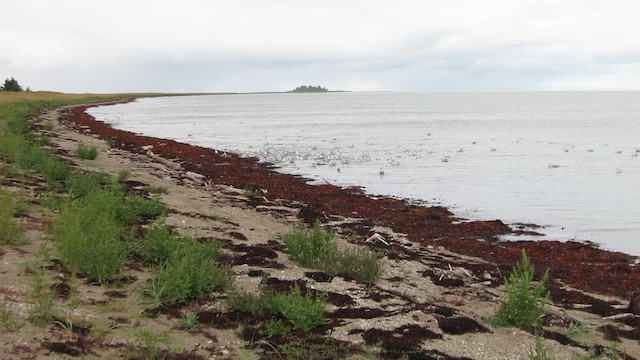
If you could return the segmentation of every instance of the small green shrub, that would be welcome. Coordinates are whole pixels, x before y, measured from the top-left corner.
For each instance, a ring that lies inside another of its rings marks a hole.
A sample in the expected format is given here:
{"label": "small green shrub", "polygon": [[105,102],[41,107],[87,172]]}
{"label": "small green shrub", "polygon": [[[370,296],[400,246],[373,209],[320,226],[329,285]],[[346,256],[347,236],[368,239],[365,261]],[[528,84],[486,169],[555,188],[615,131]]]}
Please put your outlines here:
{"label": "small green shrub", "polygon": [[53,143],[49,137],[44,136],[36,139],[36,145],[39,146],[43,147],[45,146],[49,146],[49,147],[53,145]]}
{"label": "small green shrub", "polygon": [[304,266],[314,267],[323,265],[329,259],[335,259],[338,252],[337,244],[332,233],[324,230],[319,222],[316,222],[311,230],[301,227],[284,235],[283,241],[289,252],[292,260]]}
{"label": "small green shrub", "polygon": [[[146,233],[144,245],[140,249],[141,254],[145,262],[149,264],[156,265],[164,264],[170,258],[172,254],[176,253],[180,247],[186,240],[173,232],[165,225],[163,220],[161,220],[152,225]],[[185,238],[191,241],[194,241],[189,238]]]}
{"label": "small green shrub", "polygon": [[234,290],[230,292],[227,302],[229,306],[236,310],[250,314],[256,317],[261,318],[271,314],[271,301],[274,296],[273,292],[266,289],[263,289],[257,294],[249,292]]}
{"label": "small green shrub", "polygon": [[326,322],[325,311],[327,305],[324,296],[318,294],[314,295],[309,292],[303,296],[298,286],[296,286],[289,292],[276,294],[269,290],[264,288],[257,294],[239,291],[232,291],[229,296],[228,303],[233,309],[247,313],[259,318],[263,318],[269,316],[276,316],[268,321],[261,330],[261,334],[268,336],[287,333],[293,330],[310,330]]}
{"label": "small green shrub", "polygon": [[289,251],[291,259],[303,266],[315,267],[335,275],[345,275],[351,277],[357,281],[364,282],[370,286],[377,282],[382,275],[383,267],[376,253],[367,249],[356,247],[349,248],[343,251],[338,250],[337,243],[332,233],[323,229],[318,221],[311,230],[301,227],[284,235],[283,242]]}
{"label": "small green shrub", "polygon": [[359,281],[369,285],[376,283],[382,275],[383,267],[376,252],[363,248],[356,247],[354,248],[349,248],[338,254],[335,268],[335,273],[348,275],[357,281]]}
{"label": "small green shrub", "polygon": [[322,324],[326,323],[325,310],[327,305],[323,297],[318,295],[314,296],[309,292],[304,296],[301,295],[299,287],[295,286],[290,293],[281,293],[274,295],[270,302],[270,306],[273,312],[282,316],[292,324],[295,330],[310,330]]}
{"label": "small green shrub", "polygon": [[285,321],[279,318],[272,318],[265,324],[263,328],[259,330],[260,334],[267,337],[272,337],[278,335],[282,335],[290,333],[294,329],[291,325]]}
{"label": "small green shrub", "polygon": [[84,145],[80,144],[76,148],[75,152],[76,156],[80,158],[80,159],[89,160],[94,160],[96,159],[98,155],[98,151],[96,147],[92,146],[93,147],[85,147]]}
{"label": "small green shrub", "polygon": [[26,240],[24,232],[18,227],[14,218],[17,211],[17,205],[11,195],[3,192],[4,193],[0,193],[0,244],[7,245],[16,245],[23,244]]}
{"label": "small green shrub", "polygon": [[75,199],[83,198],[88,194],[93,191],[99,190],[110,181],[108,174],[100,172],[90,172],[88,173],[75,173],[70,176],[65,183],[67,191],[72,198]]}
{"label": "small green shrub", "polygon": [[507,293],[492,321],[497,326],[514,326],[522,328],[540,325],[541,316],[544,315],[544,307],[549,301],[549,293],[545,288],[549,276],[548,269],[534,287],[534,275],[535,269],[530,263],[525,251],[523,248],[521,261],[513,269],[505,284]]}
{"label": "small green shrub", "polygon": [[131,194],[128,198],[128,203],[131,207],[138,218],[145,219],[152,219],[157,217],[166,215],[169,209],[168,209],[167,205],[160,201],[158,194],[151,199],[147,199],[139,195]]}
{"label": "small green shrub", "polygon": [[128,256],[129,250],[125,243],[121,241],[126,232],[122,222],[119,218],[123,201],[107,191],[92,191],[83,198],[75,201],[70,200],[65,203],[53,226],[53,239],[57,243],[61,259],[69,264],[72,270],[85,274],[90,278],[103,284],[117,274]]}
{"label": "small green shrub", "polygon": [[45,121],[43,125],[43,128],[48,131],[52,131],[54,128],[54,126],[52,122],[50,121]]}
{"label": "small green shrub", "polygon": [[215,259],[221,248],[220,243],[216,242],[201,244],[195,241],[187,242],[171,255],[167,261],[161,266],[155,279],[152,284],[154,291],[159,294],[163,304],[170,304],[199,299],[219,287],[227,287],[232,284],[233,278],[230,269],[216,266]]}

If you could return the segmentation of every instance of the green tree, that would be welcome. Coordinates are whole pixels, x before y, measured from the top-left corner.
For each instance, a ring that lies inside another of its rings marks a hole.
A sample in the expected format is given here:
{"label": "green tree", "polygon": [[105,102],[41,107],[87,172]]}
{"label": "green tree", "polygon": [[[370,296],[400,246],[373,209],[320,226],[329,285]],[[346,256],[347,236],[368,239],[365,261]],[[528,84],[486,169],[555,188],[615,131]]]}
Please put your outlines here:
{"label": "green tree", "polygon": [[4,83],[0,88],[0,91],[14,91],[19,92],[23,91],[22,87],[19,84],[17,80],[16,81],[13,77],[10,79],[6,79]]}

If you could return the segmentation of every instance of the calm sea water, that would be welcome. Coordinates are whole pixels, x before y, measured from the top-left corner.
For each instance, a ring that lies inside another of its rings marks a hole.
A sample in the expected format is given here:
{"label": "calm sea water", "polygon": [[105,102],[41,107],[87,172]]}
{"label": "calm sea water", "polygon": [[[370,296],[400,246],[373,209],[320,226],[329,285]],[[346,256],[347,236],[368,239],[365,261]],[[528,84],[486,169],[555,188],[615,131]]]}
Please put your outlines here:
{"label": "calm sea water", "polygon": [[319,182],[364,186],[369,193],[398,196],[450,207],[458,216],[469,219],[500,219],[508,223],[535,223],[543,226],[544,239],[594,241],[605,248],[640,255],[640,92],[542,92],[538,93],[347,93],[224,95],[140,99],[133,103],[89,109],[91,114],[117,128],[261,158],[279,165],[283,172],[305,175]]}

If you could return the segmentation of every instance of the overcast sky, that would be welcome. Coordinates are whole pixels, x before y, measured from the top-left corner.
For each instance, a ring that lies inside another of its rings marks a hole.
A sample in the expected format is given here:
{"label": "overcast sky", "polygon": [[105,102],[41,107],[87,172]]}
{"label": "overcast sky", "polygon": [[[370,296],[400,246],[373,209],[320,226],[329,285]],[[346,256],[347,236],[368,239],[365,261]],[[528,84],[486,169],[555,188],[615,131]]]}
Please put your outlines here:
{"label": "overcast sky", "polygon": [[173,92],[282,91],[304,84],[322,85],[331,89],[357,90],[430,91],[587,90],[640,90],[640,0],[419,0],[415,1],[251,0],[216,1],[212,0],[110,0],[106,1],[68,0],[0,0],[0,78],[14,77],[24,86],[37,90],[52,90],[68,92],[129,92],[150,91]]}

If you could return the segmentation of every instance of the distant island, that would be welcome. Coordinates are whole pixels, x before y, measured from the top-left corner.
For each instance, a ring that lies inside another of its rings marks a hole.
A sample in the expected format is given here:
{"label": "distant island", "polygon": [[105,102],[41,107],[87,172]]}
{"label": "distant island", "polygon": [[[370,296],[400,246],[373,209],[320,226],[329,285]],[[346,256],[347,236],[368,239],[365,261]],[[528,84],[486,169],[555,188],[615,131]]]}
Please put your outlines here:
{"label": "distant island", "polygon": [[326,92],[330,92],[327,88],[319,86],[312,86],[302,85],[304,86],[299,86],[292,90],[287,92],[294,93],[309,93]]}

